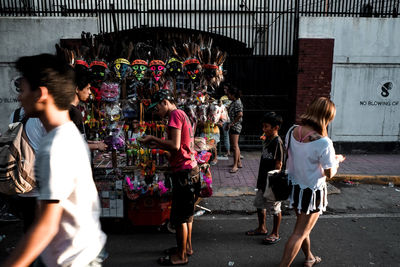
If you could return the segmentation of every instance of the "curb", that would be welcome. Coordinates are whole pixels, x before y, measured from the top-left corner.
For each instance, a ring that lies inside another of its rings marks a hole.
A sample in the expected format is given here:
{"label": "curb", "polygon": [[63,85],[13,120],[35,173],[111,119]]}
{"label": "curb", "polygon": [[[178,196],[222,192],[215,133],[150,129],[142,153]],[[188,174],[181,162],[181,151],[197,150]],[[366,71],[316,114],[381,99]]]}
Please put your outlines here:
{"label": "curb", "polygon": [[256,188],[254,187],[220,187],[222,188],[214,189],[213,191],[213,195],[211,196],[218,197],[233,197],[245,195],[252,195],[254,196],[256,194],[254,189]]}
{"label": "curb", "polygon": [[388,185],[388,183],[393,183],[393,185],[400,186],[400,175],[371,175],[349,174],[338,174],[328,181],[342,182],[340,181],[348,180],[360,183],[367,184],[369,184]]}

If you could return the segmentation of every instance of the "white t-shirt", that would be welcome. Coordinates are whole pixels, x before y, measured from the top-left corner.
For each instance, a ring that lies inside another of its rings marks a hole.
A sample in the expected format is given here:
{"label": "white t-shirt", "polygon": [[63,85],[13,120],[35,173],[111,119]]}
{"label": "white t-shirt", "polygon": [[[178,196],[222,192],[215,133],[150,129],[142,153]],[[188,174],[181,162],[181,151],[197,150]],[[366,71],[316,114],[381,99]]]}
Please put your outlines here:
{"label": "white t-shirt", "polygon": [[98,194],[92,176],[87,145],[73,122],[68,122],[52,130],[43,139],[36,157],[35,167],[39,193],[38,200],[58,200],[64,210],[62,215],[58,233],[43,252],[41,256],[44,262],[48,266],[85,266],[97,257],[106,242],[106,235],[102,232],[99,219],[100,209]]}
{"label": "white t-shirt", "polygon": [[[288,174],[289,178],[294,185],[298,184],[302,189],[309,188],[313,190],[320,190],[325,185],[326,177],[324,173],[324,169],[328,169],[334,167],[337,163],[335,152],[331,139],[326,136],[314,141],[305,143],[297,141],[291,133],[291,141],[288,155],[287,166]],[[288,134],[286,137],[286,145],[288,142]]]}
{"label": "white t-shirt", "polygon": [[[36,154],[39,148],[39,147],[42,137],[46,135],[47,133],[39,118],[29,118],[26,123],[24,128],[30,144]],[[27,193],[22,194],[18,194],[19,196],[24,197],[37,197],[38,193],[36,188],[34,188],[34,189]],[[24,110],[25,109],[21,108],[19,116],[18,121],[21,121],[24,115]],[[13,124],[13,120],[15,111],[11,114],[9,122]]]}

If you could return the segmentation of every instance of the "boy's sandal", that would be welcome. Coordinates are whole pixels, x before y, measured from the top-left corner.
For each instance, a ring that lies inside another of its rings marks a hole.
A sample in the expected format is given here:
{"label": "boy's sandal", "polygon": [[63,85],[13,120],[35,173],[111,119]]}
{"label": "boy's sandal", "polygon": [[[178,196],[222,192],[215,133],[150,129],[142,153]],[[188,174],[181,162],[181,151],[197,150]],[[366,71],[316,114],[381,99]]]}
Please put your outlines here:
{"label": "boy's sandal", "polygon": [[310,260],[307,260],[305,261],[303,266],[306,267],[311,267],[321,262],[323,260],[318,256],[314,256],[314,259]]}
{"label": "boy's sandal", "polygon": [[158,264],[164,266],[175,266],[182,265],[186,265],[190,262],[187,260],[186,262],[178,263],[173,263],[171,260],[171,259],[170,255],[167,255],[167,256],[159,258],[157,261]]}
{"label": "boy's sandal", "polygon": [[269,233],[267,232],[263,233],[256,229],[252,230],[250,230],[246,232],[245,231],[245,235],[250,236],[267,235]]}
{"label": "boy's sandal", "polygon": [[270,245],[278,243],[281,239],[280,237],[276,237],[270,236],[262,240],[262,243],[266,245]]}

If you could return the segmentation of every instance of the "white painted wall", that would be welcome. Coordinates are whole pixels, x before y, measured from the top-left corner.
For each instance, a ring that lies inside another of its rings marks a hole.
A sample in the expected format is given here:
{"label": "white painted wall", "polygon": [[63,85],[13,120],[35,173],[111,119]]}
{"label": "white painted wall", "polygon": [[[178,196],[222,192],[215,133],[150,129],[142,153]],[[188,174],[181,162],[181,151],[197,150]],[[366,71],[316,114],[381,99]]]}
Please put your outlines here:
{"label": "white painted wall", "polygon": [[0,98],[0,132],[4,132],[8,125],[9,117],[13,110],[19,106],[17,99],[17,93],[13,84],[13,80],[19,76],[14,66],[16,60],[22,56],[28,56],[43,53],[55,53],[55,44],[59,43],[60,39],[69,38],[79,38],[82,31],[94,33],[98,33],[98,27],[97,18],[75,18],[70,17],[66,18],[50,18],[42,17],[38,18],[32,17],[28,18],[0,17]]}
{"label": "white painted wall", "polygon": [[[331,96],[337,107],[337,115],[330,128],[330,135],[333,141],[356,142],[387,142],[400,140],[400,24],[400,19],[361,18],[304,17],[300,18],[299,38],[335,38],[334,51]],[[381,89],[386,83],[390,83],[391,87],[387,94]]]}

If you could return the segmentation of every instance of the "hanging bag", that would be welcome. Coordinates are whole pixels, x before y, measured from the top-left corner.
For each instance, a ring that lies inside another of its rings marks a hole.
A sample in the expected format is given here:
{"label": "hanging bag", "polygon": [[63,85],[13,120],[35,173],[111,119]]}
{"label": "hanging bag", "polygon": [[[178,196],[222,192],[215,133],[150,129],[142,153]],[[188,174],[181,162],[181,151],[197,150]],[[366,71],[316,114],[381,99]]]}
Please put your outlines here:
{"label": "hanging bag", "polygon": [[[288,179],[288,175],[286,170],[286,166],[288,155],[288,153],[290,145],[291,135],[294,129],[293,127],[289,132],[288,144],[281,170],[277,172],[278,171],[273,171],[268,173],[267,182],[267,187],[265,191],[265,193],[270,192],[271,189],[276,201],[280,201],[287,200],[289,196],[291,187],[290,187]],[[268,198],[271,198],[271,195],[269,194]]]}

